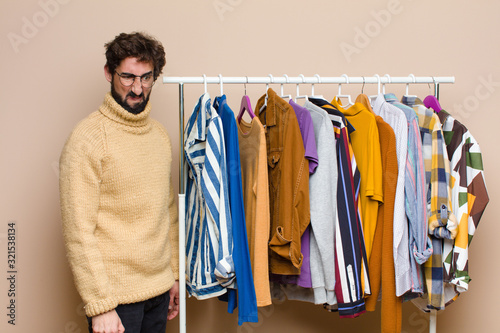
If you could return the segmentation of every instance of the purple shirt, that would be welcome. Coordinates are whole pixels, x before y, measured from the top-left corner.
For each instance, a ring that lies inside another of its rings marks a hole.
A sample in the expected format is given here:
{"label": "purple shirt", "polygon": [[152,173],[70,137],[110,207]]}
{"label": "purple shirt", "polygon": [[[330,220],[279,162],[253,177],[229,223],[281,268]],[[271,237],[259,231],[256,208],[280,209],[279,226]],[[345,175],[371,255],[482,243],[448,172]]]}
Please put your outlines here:
{"label": "purple shirt", "polygon": [[305,150],[305,157],[309,162],[309,173],[312,174],[314,173],[318,164],[318,158],[317,149],[313,124],[311,116],[308,110],[296,103],[292,100],[290,100],[289,103],[294,109],[299,126]]}

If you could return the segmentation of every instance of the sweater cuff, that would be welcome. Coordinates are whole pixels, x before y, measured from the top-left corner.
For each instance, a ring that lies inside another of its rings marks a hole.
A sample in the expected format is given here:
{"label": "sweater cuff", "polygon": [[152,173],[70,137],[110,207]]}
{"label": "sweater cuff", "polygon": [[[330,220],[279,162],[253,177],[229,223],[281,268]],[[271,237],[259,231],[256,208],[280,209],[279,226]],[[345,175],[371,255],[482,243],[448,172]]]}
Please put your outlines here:
{"label": "sweater cuff", "polygon": [[178,281],[179,279],[179,267],[176,267],[172,266],[172,270],[174,278],[174,280]]}
{"label": "sweater cuff", "polygon": [[174,280],[178,281],[179,279],[179,262],[178,253],[174,253],[172,259],[171,257],[170,266],[173,274]]}
{"label": "sweater cuff", "polygon": [[118,306],[118,302],[116,299],[112,298],[108,298],[101,300],[87,303],[84,307],[87,316],[90,317],[96,316],[112,310],[116,308]]}

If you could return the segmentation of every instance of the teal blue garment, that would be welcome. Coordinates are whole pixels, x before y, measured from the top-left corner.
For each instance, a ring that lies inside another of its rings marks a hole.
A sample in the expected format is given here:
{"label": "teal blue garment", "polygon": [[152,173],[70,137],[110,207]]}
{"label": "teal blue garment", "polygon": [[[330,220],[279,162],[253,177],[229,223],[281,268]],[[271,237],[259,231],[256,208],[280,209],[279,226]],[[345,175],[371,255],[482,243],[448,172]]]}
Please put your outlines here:
{"label": "teal blue garment", "polygon": [[241,325],[245,322],[258,322],[257,303],[256,296],[251,267],[243,201],[242,181],[238,134],[237,126],[234,114],[227,104],[226,95],[214,99],[214,106],[222,120],[223,130],[226,151],[227,171],[227,176],[229,188],[229,200],[232,223],[232,231],[233,241],[235,245],[233,251],[233,258],[236,276],[236,281],[237,289],[228,288],[228,293],[221,298],[228,301],[228,312],[232,314],[234,310],[238,305],[238,324]]}

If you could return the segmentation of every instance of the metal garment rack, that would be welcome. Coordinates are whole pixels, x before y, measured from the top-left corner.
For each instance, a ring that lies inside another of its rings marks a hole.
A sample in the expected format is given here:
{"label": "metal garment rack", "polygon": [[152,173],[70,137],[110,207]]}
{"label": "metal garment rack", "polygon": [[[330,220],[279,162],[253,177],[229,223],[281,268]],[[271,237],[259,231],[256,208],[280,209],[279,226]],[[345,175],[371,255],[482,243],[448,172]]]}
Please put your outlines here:
{"label": "metal garment rack", "polygon": [[[224,77],[220,74],[216,77],[207,77],[206,75],[195,77],[163,77],[163,84],[178,84],[179,90],[179,143],[180,147],[179,154],[179,293],[180,297],[179,312],[179,332],[186,333],[186,290],[185,267],[185,232],[185,199],[184,176],[184,151],[183,147],[184,137],[184,84],[204,84],[206,92],[207,84],[217,84],[221,85],[221,92],[223,91],[222,84],[296,84],[298,90],[298,85],[303,84],[313,85],[318,84],[378,84],[378,92],[381,92],[381,85],[390,84],[406,84],[407,86],[411,84],[434,84],[434,94],[439,100],[439,85],[442,83],[448,83],[453,84],[455,81],[455,77],[436,77],[430,76],[416,77],[412,74],[406,77],[392,77],[386,74],[382,77],[378,75],[370,76],[366,76],[350,77],[344,74],[339,77],[321,77],[317,74],[312,77],[306,77],[302,74],[296,77],[289,77],[286,75],[275,77],[271,75],[260,77],[250,77],[246,76],[238,77]],[[429,330],[430,333],[436,333],[437,321],[437,311],[432,309],[430,313]]]}

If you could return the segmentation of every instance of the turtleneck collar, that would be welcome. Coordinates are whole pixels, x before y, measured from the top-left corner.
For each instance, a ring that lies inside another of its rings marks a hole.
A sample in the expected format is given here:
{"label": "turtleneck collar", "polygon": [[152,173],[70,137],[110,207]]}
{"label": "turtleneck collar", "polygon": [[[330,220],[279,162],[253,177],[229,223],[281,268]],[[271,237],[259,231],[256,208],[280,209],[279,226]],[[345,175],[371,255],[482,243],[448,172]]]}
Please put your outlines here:
{"label": "turtleneck collar", "polygon": [[102,114],[108,118],[116,122],[124,125],[138,128],[139,127],[148,126],[150,123],[150,119],[149,115],[151,110],[151,102],[149,101],[145,108],[142,112],[138,114],[134,114],[125,110],[122,106],[118,104],[112,96],[110,91],[105,96],[104,100],[102,104],[99,109]]}

